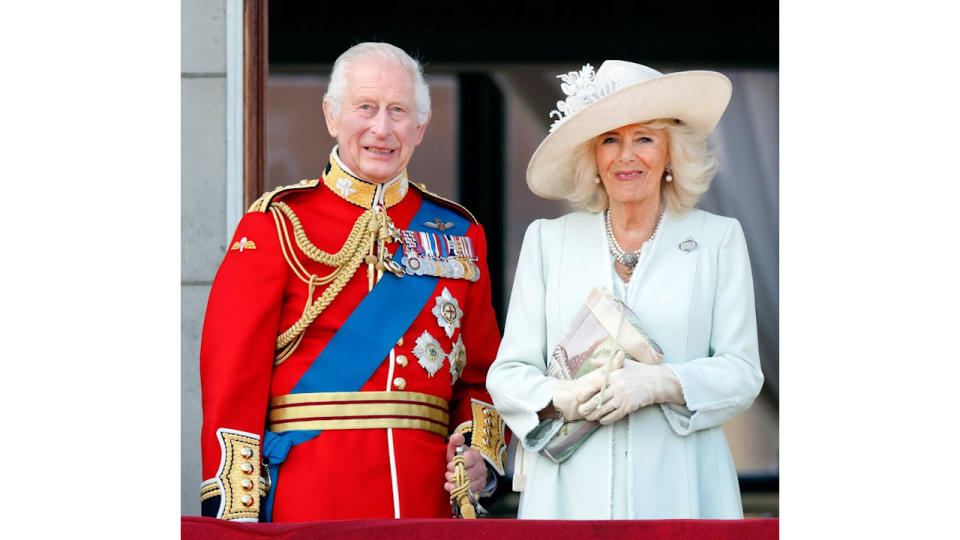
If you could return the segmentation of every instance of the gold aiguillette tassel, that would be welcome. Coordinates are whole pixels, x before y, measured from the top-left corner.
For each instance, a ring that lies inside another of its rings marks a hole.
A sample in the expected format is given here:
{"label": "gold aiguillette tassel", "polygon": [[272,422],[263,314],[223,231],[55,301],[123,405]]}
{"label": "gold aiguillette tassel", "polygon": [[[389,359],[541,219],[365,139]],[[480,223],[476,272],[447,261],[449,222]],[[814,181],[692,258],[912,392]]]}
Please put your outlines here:
{"label": "gold aiguillette tassel", "polygon": [[377,257],[371,253],[365,257],[365,262],[367,263],[368,285],[368,291],[372,289],[374,285],[375,281],[375,272],[374,274],[375,265],[377,262]]}
{"label": "gold aiguillette tassel", "polygon": [[379,261],[378,256],[374,254],[378,241],[378,237],[380,234],[381,223],[383,219],[382,213],[376,211],[370,220],[368,226],[368,232],[376,234],[372,239],[369,252],[365,259],[367,265],[368,283],[368,291],[371,290],[376,282],[375,268]]}

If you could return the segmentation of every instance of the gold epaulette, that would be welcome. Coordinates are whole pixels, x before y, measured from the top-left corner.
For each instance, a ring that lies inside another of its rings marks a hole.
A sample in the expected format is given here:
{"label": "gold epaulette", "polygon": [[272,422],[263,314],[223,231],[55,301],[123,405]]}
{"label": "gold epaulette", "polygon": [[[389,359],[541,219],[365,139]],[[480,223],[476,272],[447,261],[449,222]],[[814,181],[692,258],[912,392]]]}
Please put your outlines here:
{"label": "gold epaulette", "polygon": [[429,191],[423,183],[418,183],[410,181],[409,184],[416,188],[425,196],[443,205],[453,209],[464,215],[468,218],[475,224],[479,224],[478,220],[473,215],[470,211],[463,206],[451,200],[447,199]]}
{"label": "gold epaulette", "polygon": [[316,188],[320,182],[320,178],[316,179],[304,179],[295,184],[277,187],[276,189],[265,193],[254,202],[249,208],[247,212],[268,212],[271,202],[279,195],[286,192],[303,190]]}

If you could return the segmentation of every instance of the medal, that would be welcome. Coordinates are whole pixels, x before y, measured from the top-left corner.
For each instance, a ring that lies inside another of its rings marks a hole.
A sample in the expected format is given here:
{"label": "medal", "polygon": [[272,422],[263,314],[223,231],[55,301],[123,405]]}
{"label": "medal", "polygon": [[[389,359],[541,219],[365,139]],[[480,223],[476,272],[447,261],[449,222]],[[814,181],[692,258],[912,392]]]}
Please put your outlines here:
{"label": "medal", "polygon": [[462,263],[455,259],[448,261],[451,266],[452,272],[452,277],[456,279],[463,278],[465,273],[465,269]]}
{"label": "medal", "polygon": [[[404,256],[401,260],[401,271],[411,275],[431,276],[454,279],[466,279],[475,282],[479,277],[479,270],[473,262],[476,258],[474,254],[472,243],[469,237],[420,231],[400,230],[397,235],[403,246]],[[432,227],[440,231],[445,230],[435,219]]]}
{"label": "medal", "polygon": [[476,281],[473,279],[476,274],[474,270],[473,264],[469,261],[462,261],[464,268],[464,272],[463,279],[466,279],[470,281]]}

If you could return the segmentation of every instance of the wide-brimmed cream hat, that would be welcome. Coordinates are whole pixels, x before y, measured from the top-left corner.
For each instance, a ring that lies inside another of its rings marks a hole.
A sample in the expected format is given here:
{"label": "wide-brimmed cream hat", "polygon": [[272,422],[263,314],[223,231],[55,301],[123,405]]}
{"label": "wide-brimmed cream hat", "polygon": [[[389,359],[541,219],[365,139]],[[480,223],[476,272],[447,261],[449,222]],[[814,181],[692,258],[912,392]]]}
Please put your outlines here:
{"label": "wide-brimmed cream hat", "polygon": [[558,76],[563,82],[560,87],[567,96],[550,115],[559,117],[533,155],[528,165],[526,176],[528,185],[536,195],[550,199],[563,199],[573,188],[575,149],[581,144],[603,133],[622,126],[660,119],[678,119],[697,134],[706,137],[717,124],[729,101],[733,89],[730,80],[720,73],[709,71],[688,71],[664,74],[641,64],[616,60],[606,60],[595,73],[588,63],[580,71]]}

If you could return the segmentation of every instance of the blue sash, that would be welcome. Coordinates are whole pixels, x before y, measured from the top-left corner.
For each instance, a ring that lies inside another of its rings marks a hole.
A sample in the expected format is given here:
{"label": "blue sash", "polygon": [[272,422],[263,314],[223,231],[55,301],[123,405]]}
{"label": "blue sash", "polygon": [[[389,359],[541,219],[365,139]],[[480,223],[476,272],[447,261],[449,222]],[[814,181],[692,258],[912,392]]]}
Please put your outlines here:
{"label": "blue sash", "polygon": [[[358,391],[379,367],[399,338],[409,327],[430,300],[439,277],[407,275],[401,278],[387,272],[359,304],[295,385],[291,394],[305,393]],[[263,455],[268,465],[272,485],[265,504],[267,521],[272,521],[272,509],[280,465],[292,447],[312,439],[320,434],[321,430],[292,430],[279,433],[265,431],[263,441]],[[438,217],[445,222],[451,222],[455,225],[446,231],[448,234],[465,235],[469,227],[469,221],[461,215],[424,198],[419,209],[411,221],[408,230],[431,232],[424,224]],[[402,243],[392,259],[399,264],[404,254]]]}

